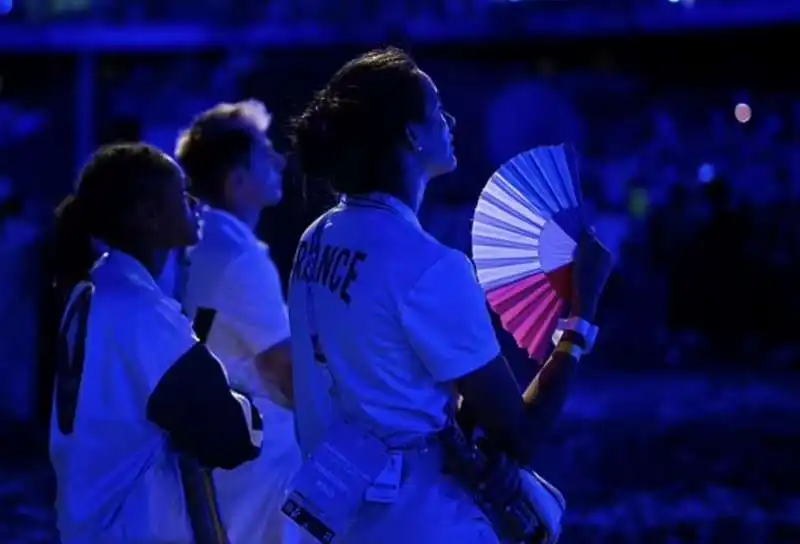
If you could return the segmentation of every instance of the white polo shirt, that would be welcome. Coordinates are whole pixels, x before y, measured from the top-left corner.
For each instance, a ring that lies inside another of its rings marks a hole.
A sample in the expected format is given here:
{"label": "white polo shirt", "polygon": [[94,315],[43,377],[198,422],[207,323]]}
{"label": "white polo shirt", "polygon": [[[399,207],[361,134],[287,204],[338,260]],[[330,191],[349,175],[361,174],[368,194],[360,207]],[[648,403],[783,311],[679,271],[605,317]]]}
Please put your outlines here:
{"label": "white polo shirt", "polygon": [[226,366],[232,386],[255,396],[279,396],[277,389],[265,390],[253,364],[253,357],[290,337],[289,323],[278,271],[270,257],[268,247],[258,239],[249,227],[232,215],[222,210],[207,208],[203,214],[203,231],[200,243],[190,251],[188,280],[185,290],[184,308],[191,319],[195,318],[198,308],[209,308],[215,310],[216,314],[206,343]]}
{"label": "white polo shirt", "polygon": [[[422,229],[413,211],[400,201],[387,195],[374,194],[367,198],[350,198],[323,219],[320,256],[315,257],[308,248],[319,220],[304,233],[294,263],[289,299],[295,369],[295,399],[301,448],[311,451],[322,437],[332,416],[356,421],[391,445],[400,445],[443,429],[453,397],[455,380],[483,366],[500,353],[486,306],[484,294],[477,282],[473,266],[464,254],[441,244]],[[316,331],[327,364],[315,362],[311,336]],[[321,392],[333,388],[334,402]]]}
{"label": "white polo shirt", "polygon": [[[84,544],[89,542],[147,544],[192,542],[176,458],[167,446],[167,434],[146,419],[146,407],[149,396],[167,370],[197,342],[190,324],[175,301],[163,293],[147,270],[135,259],[120,252],[113,252],[91,274],[96,289],[89,312],[83,375],[80,385],[73,433],[66,436],[59,431],[57,413],[52,418],[50,452],[58,487],[56,506],[62,541],[66,544]],[[75,349],[74,327],[70,327],[70,348]]]}
{"label": "white polo shirt", "polygon": [[258,354],[288,339],[290,335],[288,316],[277,268],[269,256],[268,247],[258,239],[249,227],[231,214],[209,207],[203,214],[203,229],[201,242],[189,252],[188,280],[185,289],[184,309],[193,320],[199,308],[208,308],[216,312],[207,340],[208,347],[225,365],[232,387],[249,394],[262,414],[266,434],[260,457],[231,471],[215,470],[218,502],[232,544],[247,544],[257,542],[288,544],[296,541],[297,530],[280,511],[286,485],[300,466],[301,456],[296,438],[294,413],[285,407],[286,400],[275,385],[264,383],[255,366],[254,359]]}

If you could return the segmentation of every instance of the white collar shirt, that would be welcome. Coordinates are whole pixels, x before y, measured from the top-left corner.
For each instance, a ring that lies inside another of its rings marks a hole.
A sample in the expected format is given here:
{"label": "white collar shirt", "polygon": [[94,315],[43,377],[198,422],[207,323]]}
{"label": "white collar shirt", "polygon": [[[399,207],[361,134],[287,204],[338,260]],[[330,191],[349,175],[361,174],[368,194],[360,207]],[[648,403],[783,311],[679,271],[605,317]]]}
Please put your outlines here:
{"label": "white collar shirt", "polygon": [[202,215],[203,230],[200,243],[190,250],[188,257],[188,278],[185,288],[184,309],[191,320],[201,308],[213,310],[215,315],[207,340],[207,345],[226,367],[232,386],[255,396],[274,398],[279,401],[283,400],[276,388],[265,385],[257,374],[253,361],[256,355],[288,339],[290,335],[288,316],[278,271],[269,254],[269,247],[259,240],[248,226],[228,212],[208,207]]}
{"label": "white collar shirt", "polygon": [[[60,432],[55,412],[51,429],[50,452],[58,487],[56,505],[59,529],[64,544],[93,542],[166,543],[190,543],[191,536],[175,454],[169,448],[167,435],[146,418],[146,407],[149,396],[167,370],[198,341],[175,300],[165,295],[142,264],[132,257],[120,252],[112,252],[92,272],[91,281],[95,288],[89,311],[83,374],[78,392],[74,431],[66,436]],[[75,343],[75,327],[66,322],[68,343],[73,352]],[[87,285],[77,286],[70,303],[74,303],[78,291]]]}
{"label": "white collar shirt", "polygon": [[251,395],[263,418],[266,435],[259,458],[231,471],[216,471],[215,478],[219,507],[232,544],[249,544],[253,542],[296,542],[298,529],[280,512],[286,486],[300,465],[301,457],[296,438],[294,414],[285,407],[286,400],[275,385],[261,379],[255,365],[255,357],[290,338],[289,322],[278,271],[269,254],[267,246],[259,240],[246,224],[223,210],[207,208],[202,217],[203,229],[200,243],[189,252],[187,281],[184,291],[184,307],[190,318],[195,319],[200,308],[215,311],[206,342],[210,350],[219,357],[226,369],[232,386]]}
{"label": "white collar shirt", "polygon": [[[311,451],[323,437],[332,419],[342,417],[356,422],[391,445],[400,445],[435,433],[445,427],[453,401],[455,380],[485,365],[500,352],[474,268],[464,254],[441,244],[423,230],[413,211],[397,199],[378,193],[361,198],[349,198],[308,228],[302,238],[293,267],[289,301],[295,371],[295,399],[300,441],[303,451]],[[314,232],[321,232],[321,247],[317,255],[312,249]],[[312,335],[316,335],[324,364],[315,359]]]}

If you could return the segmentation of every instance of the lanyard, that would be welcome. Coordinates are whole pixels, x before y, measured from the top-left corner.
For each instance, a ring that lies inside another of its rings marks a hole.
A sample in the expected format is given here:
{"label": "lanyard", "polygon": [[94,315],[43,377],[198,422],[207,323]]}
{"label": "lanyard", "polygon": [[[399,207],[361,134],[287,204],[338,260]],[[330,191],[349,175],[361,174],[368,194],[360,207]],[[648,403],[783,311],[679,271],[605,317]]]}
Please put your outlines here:
{"label": "lanyard", "polygon": [[[327,374],[330,379],[331,387],[330,393],[332,397],[337,396],[337,390],[333,376],[328,366],[328,361],[321,344],[318,329],[315,299],[314,299],[312,282],[306,279],[306,303],[307,323],[315,361]],[[309,249],[312,266],[316,269],[317,263],[321,255],[322,247],[321,241],[324,228],[331,216],[343,209],[341,204],[324,213],[318,220],[310,236],[309,243]]]}
{"label": "lanyard", "polygon": [[366,208],[380,209],[397,215],[416,226],[420,226],[418,218],[414,212],[405,204],[394,196],[384,193],[375,192],[364,196],[347,196],[342,201],[345,207]]}

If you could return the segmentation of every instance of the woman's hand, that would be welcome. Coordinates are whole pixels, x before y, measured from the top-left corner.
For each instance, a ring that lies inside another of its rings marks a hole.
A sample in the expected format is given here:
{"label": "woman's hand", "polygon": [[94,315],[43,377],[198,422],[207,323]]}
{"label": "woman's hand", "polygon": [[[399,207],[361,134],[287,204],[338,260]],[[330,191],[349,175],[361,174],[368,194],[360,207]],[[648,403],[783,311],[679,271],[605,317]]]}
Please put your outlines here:
{"label": "woman's hand", "polygon": [[614,266],[614,258],[607,248],[599,241],[593,232],[585,232],[578,244],[573,278],[572,315],[580,317],[588,321],[593,321],[599,299],[604,291],[608,279]]}

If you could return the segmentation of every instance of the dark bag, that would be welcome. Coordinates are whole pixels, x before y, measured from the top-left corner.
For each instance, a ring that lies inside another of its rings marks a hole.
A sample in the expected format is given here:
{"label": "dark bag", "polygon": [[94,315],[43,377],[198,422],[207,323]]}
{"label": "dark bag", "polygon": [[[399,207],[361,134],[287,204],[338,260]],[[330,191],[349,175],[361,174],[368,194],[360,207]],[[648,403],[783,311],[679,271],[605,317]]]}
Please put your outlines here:
{"label": "dark bag", "polygon": [[[559,491],[534,472],[520,467],[502,454],[477,432],[467,436],[458,425],[453,423],[440,434],[445,453],[444,471],[457,477],[463,481],[477,504],[488,518],[500,539],[512,542],[528,544],[555,544],[560,536],[561,521],[566,505],[563,497]],[[494,488],[498,480],[507,482],[513,481],[516,485],[507,492]],[[497,471],[510,471],[498,476]]]}
{"label": "dark bag", "polygon": [[[192,456],[180,454],[178,460],[183,490],[195,544],[230,544],[220,513],[211,469],[204,467]],[[215,311],[208,309],[199,309],[194,322],[195,332],[202,343],[206,341],[215,317]]]}

